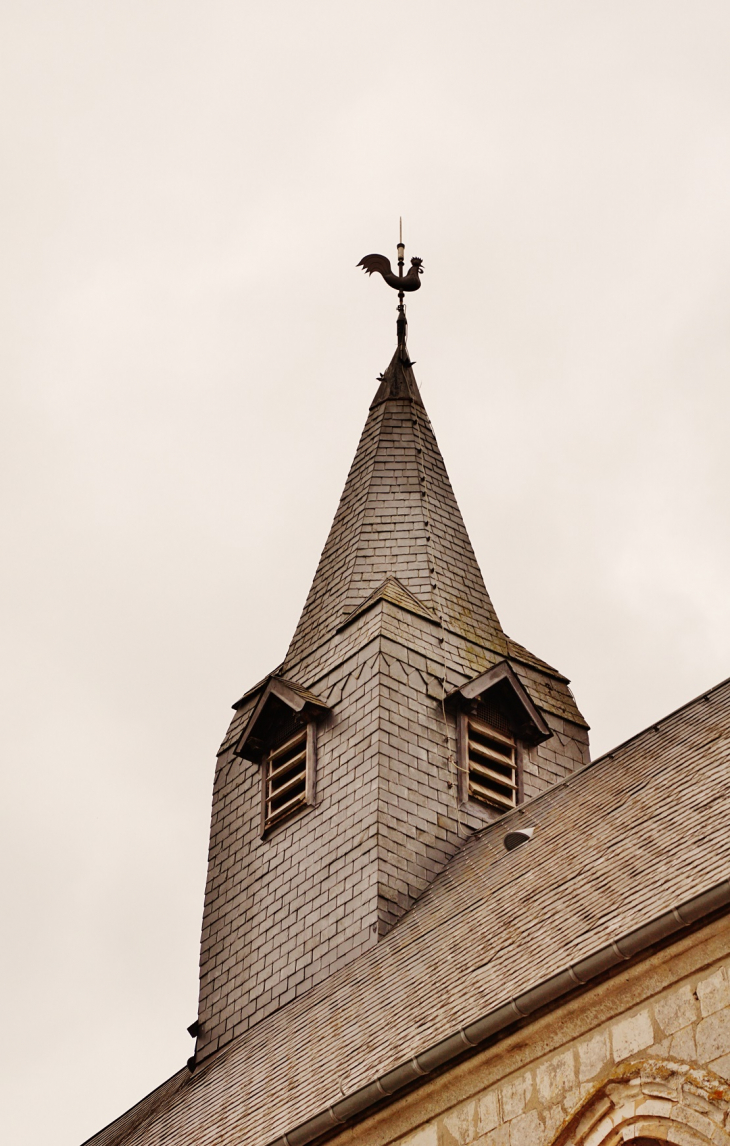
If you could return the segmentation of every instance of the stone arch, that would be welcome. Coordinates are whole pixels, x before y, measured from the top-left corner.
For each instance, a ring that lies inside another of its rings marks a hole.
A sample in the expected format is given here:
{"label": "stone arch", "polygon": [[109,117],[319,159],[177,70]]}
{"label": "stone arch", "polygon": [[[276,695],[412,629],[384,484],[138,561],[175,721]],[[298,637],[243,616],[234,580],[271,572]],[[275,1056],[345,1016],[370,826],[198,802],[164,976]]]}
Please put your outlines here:
{"label": "stone arch", "polygon": [[633,1063],[623,1063],[612,1076],[605,1080],[569,1121],[555,1140],[553,1146],[646,1146],[667,1142],[679,1146],[730,1146],[730,1086],[711,1071],[665,1060],[649,1059]]}

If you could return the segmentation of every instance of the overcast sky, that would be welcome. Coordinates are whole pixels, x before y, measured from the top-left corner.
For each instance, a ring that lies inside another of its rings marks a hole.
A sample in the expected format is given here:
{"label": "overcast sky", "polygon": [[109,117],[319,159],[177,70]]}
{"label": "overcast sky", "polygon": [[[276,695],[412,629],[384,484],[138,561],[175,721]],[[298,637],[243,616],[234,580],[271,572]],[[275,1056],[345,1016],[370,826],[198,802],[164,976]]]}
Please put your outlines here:
{"label": "overcast sky", "polygon": [[394,350],[394,295],[354,266],[370,250],[392,255],[402,214],[408,254],[424,258],[423,290],[409,302],[410,348],[422,391],[496,609],[508,634],[566,673],[602,752],[730,674],[728,479],[730,337],[730,6],[726,0],[368,0],[360,4],[314,0],[4,0],[0,33],[2,116],[2,576],[2,828],[3,1133],[12,1144],[74,1146],[178,1069],[193,1049],[184,1027],[196,1017],[198,949],[214,756],[234,700],[281,660],[299,615],[380,373]]}

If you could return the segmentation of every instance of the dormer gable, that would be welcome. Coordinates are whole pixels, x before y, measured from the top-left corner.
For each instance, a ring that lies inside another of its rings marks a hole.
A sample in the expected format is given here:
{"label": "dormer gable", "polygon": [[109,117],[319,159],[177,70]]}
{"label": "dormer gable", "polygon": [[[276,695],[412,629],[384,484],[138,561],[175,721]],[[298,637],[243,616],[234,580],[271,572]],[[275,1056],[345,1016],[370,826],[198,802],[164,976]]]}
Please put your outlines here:
{"label": "dormer gable", "polygon": [[277,676],[272,676],[263,684],[260,696],[248,723],[235,746],[235,755],[260,764],[260,835],[265,835],[272,828],[315,804],[316,786],[316,723],[329,712],[328,706],[312,692],[295,683]]}
{"label": "dormer gable", "polygon": [[458,767],[460,804],[466,805],[473,801],[503,813],[523,802],[525,795],[524,777],[530,749],[549,739],[553,733],[544,717],[534,703],[509,663],[502,661],[452,692],[447,699],[456,710]]}
{"label": "dormer gable", "polygon": [[316,694],[291,681],[273,674],[262,682],[260,697],[244,730],[234,748],[235,755],[256,760],[276,740],[309,722],[321,719],[329,712],[329,708]]}

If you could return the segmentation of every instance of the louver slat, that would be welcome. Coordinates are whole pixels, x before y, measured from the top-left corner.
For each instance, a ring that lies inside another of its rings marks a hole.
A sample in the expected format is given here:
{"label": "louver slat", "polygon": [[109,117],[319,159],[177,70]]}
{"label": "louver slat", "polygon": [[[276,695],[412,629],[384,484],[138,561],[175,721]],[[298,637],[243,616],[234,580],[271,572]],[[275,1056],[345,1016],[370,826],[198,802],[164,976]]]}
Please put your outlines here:
{"label": "louver slat", "polygon": [[471,797],[503,809],[516,807],[518,790],[514,740],[481,721],[471,717],[467,724],[468,790]]}

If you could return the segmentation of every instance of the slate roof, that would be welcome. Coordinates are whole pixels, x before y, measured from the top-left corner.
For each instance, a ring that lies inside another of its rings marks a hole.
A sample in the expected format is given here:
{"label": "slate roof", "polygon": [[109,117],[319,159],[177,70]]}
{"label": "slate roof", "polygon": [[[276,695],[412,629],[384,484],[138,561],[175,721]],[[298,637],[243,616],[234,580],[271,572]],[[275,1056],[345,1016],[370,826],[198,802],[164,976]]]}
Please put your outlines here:
{"label": "slate roof", "polygon": [[507,656],[507,641],[490,599],[449,480],[432,427],[422,403],[411,367],[391,364],[372,405],[316,573],[282,670],[284,675],[344,622],[389,576],[396,579],[449,629]]}
{"label": "slate roof", "polygon": [[295,682],[275,673],[268,679],[271,681],[278,681],[292,692],[296,694],[305,702],[318,707],[323,707],[324,703],[322,699],[310,690]]}
{"label": "slate roof", "polygon": [[[309,992],[255,1026],[192,1075],[184,1069],[120,1119],[88,1141],[96,1146],[159,1146],[193,1141],[198,1146],[264,1146],[342,1097],[560,969],[728,876],[730,854],[727,820],[730,811],[730,681],[726,681],[470,839],[397,926],[380,943]],[[533,841],[508,853],[501,842],[507,830],[517,825],[535,827]]]}

